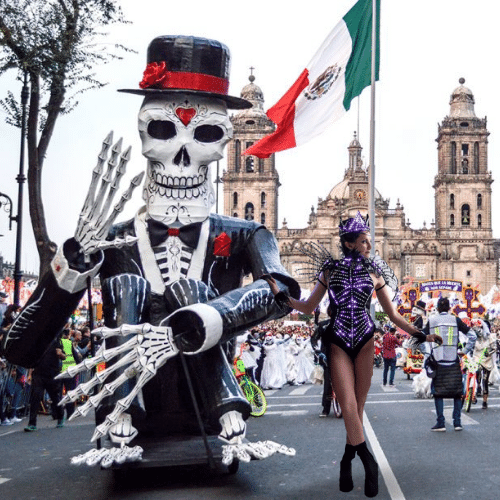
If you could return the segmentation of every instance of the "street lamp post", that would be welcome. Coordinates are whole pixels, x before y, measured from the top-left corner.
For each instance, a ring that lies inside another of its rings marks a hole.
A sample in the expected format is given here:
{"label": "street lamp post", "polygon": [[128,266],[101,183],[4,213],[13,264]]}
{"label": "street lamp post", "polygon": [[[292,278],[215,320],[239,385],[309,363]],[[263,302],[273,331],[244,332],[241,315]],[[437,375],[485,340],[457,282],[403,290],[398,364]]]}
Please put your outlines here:
{"label": "street lamp post", "polygon": [[14,276],[14,292],[13,303],[19,306],[19,292],[22,273],[20,267],[21,259],[22,237],[22,225],[23,203],[23,189],[26,178],[24,174],[24,158],[26,127],[26,117],[27,103],[29,95],[28,82],[28,75],[25,69],[24,74],[23,88],[21,94],[22,113],[21,118],[21,132],[20,155],[19,173],[16,179],[18,183],[18,209],[16,219],[17,224],[16,250]]}
{"label": "street lamp post", "polygon": [[13,204],[12,200],[7,194],[3,193],[0,192],[0,198],[3,198],[2,197],[6,199],[6,201],[3,201],[0,199],[0,207],[5,206],[4,210],[9,214],[9,230],[12,230],[12,221],[16,221],[18,219],[12,215],[12,210]]}

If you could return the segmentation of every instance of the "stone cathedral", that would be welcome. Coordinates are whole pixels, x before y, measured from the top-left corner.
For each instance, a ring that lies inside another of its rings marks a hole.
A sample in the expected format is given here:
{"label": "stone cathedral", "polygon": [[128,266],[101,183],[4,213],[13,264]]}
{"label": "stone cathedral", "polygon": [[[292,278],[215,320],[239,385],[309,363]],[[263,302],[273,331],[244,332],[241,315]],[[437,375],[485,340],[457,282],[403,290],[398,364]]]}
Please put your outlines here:
{"label": "stone cathedral", "polygon": [[[375,250],[394,270],[400,282],[453,279],[479,288],[482,293],[487,293],[498,281],[498,261],[493,248],[499,246],[492,234],[491,200],[493,179],[488,167],[488,133],[486,118],[477,118],[474,109],[474,97],[470,89],[464,86],[465,80],[460,78],[459,84],[450,97],[450,112],[438,126],[437,147],[438,153],[437,172],[434,180],[435,200],[435,221],[428,227],[414,230],[406,220],[403,205],[398,202],[394,208],[389,208],[389,202],[376,189],[375,196],[376,226],[375,231]],[[224,214],[249,219],[265,224],[277,237],[283,264],[304,288],[311,288],[313,284],[305,282],[300,272],[305,259],[300,249],[311,241],[320,242],[334,257],[339,257],[338,228],[339,220],[355,215],[358,210],[365,215],[368,210],[368,172],[361,159],[362,146],[355,136],[347,148],[345,177],[312,207],[306,228],[289,228],[285,220],[278,229],[278,191],[280,185],[274,155],[266,159],[241,156],[242,151],[264,136],[274,131],[274,124],[265,116],[263,95],[252,74],[249,83],[242,89],[241,97],[253,102],[253,108],[233,114],[234,137],[227,150],[227,168],[222,177],[224,188]]]}

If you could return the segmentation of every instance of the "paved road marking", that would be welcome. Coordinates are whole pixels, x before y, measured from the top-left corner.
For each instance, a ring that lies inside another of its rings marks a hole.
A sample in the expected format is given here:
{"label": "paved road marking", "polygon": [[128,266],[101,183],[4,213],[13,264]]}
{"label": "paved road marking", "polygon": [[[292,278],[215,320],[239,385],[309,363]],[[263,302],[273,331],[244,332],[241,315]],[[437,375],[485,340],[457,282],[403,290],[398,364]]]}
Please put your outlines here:
{"label": "paved road marking", "polygon": [[265,415],[272,415],[287,416],[291,416],[304,415],[309,413],[309,411],[307,410],[292,410],[288,411],[284,410],[286,411],[266,411]]}
{"label": "paved road marking", "polygon": [[390,466],[377,438],[367,416],[366,412],[363,413],[363,418],[365,434],[371,446],[388,490],[391,500],[405,500],[405,497]]}
{"label": "paved road marking", "polygon": [[11,430],[13,431],[10,431],[3,433],[0,434],[0,437],[6,436],[13,433],[18,432],[15,430]]}
{"label": "paved road marking", "polygon": [[2,484],[11,480],[10,478],[1,478],[0,476],[0,484]]}
{"label": "paved road marking", "polygon": [[298,395],[303,395],[307,392],[308,392],[311,387],[307,386],[303,386],[294,389],[290,391],[289,395],[293,396]]}
{"label": "paved road marking", "polygon": [[399,391],[395,386],[385,385],[387,386],[382,385],[380,386],[384,392],[399,392]]}
{"label": "paved road marking", "polygon": [[[479,422],[478,422],[472,418],[466,413],[462,411],[461,414],[461,420],[462,426],[465,425],[479,425]],[[447,408],[444,408],[443,415],[444,413],[445,420],[449,422],[453,422],[453,416],[452,418],[453,408],[451,407]]]}

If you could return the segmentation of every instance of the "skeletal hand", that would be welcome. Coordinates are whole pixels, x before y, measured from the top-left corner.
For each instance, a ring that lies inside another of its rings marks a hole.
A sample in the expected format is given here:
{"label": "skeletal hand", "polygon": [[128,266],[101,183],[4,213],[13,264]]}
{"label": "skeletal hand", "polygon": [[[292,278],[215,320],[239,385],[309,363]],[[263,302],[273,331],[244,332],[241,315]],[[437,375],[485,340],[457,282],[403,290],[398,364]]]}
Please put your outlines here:
{"label": "skeletal hand", "polygon": [[[92,332],[105,339],[110,337],[136,334],[125,343],[115,348],[106,349],[104,343],[94,357],[86,359],[77,365],[70,367],[56,378],[74,377],[78,373],[90,370],[102,362],[108,362],[117,356],[122,355],[119,360],[102,371],[97,373],[87,382],[79,385],[73,390],[68,392],[59,404],[63,405],[77,400],[82,396],[88,396],[92,389],[99,384],[103,384],[102,388],[96,395],[89,397],[86,403],[76,409],[69,420],[81,416],[85,416],[92,408],[96,408],[104,398],[114,393],[116,389],[129,379],[138,376],[135,385],[128,395],[117,402],[114,409],[96,429],[93,436],[92,441],[105,436],[113,427],[120,423],[120,419],[144,385],[156,374],[158,369],[179,352],[174,343],[172,329],[168,327],[156,327],[147,323],[140,325],[123,325],[118,328],[100,327]],[[106,384],[108,376],[119,368],[125,368],[124,372],[113,381]]]}
{"label": "skeletal hand", "polygon": [[227,466],[231,464],[234,459],[244,462],[248,462],[253,459],[257,459],[259,460],[267,458],[277,453],[284,454],[290,456],[295,456],[296,452],[294,449],[269,440],[265,441],[251,442],[242,440],[241,442],[234,444],[223,445],[222,458],[222,463]]}
{"label": "skeletal hand", "polygon": [[[133,190],[141,183],[144,171],[133,178],[128,189],[122,194],[121,198],[108,215],[121,179],[125,173],[130,156],[131,146],[121,156],[119,162],[116,162],[121,151],[122,138],[112,147],[107,170],[103,175],[104,167],[112,141],[112,131],[105,139],[95,168],[94,168],[91,182],[85,203],[82,209],[75,234],[75,238],[81,246],[84,254],[88,255],[107,248],[133,244],[138,238],[131,237],[106,241],[109,230],[117,217],[123,210],[126,203],[131,197]],[[96,195],[96,193],[100,180],[100,187]],[[112,178],[114,170],[114,178]]]}
{"label": "skeletal hand", "polygon": [[222,461],[224,465],[230,465],[234,459],[244,462],[248,462],[252,459],[264,459],[269,457],[277,452],[291,456],[295,456],[295,450],[271,441],[266,441],[250,442],[245,438],[246,430],[246,425],[240,412],[232,410],[222,415],[219,420],[222,428],[218,438],[225,443],[223,446],[223,454]]}
{"label": "skeletal hand", "polygon": [[126,462],[140,461],[142,459],[143,447],[137,446],[131,448],[123,444],[120,448],[115,447],[110,449],[106,448],[96,449],[92,449],[85,453],[71,458],[71,464],[79,466],[84,464],[88,466],[95,466],[99,464],[104,468],[108,468],[115,464],[120,465]]}

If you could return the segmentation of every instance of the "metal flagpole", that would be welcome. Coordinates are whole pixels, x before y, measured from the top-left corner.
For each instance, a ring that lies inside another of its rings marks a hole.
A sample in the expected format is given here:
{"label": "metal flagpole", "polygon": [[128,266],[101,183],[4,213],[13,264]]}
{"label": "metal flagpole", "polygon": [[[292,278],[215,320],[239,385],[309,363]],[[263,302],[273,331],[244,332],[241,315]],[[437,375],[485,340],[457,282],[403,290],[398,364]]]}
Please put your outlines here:
{"label": "metal flagpole", "polygon": [[371,63],[371,105],[370,128],[370,153],[368,177],[369,185],[369,195],[368,199],[369,205],[369,211],[370,233],[372,244],[371,255],[375,256],[375,224],[376,226],[375,216],[375,156],[374,152],[375,148],[375,87],[376,65],[376,46],[377,36],[376,29],[377,21],[376,17],[377,9],[376,10],[377,0],[372,0],[372,40]]}

